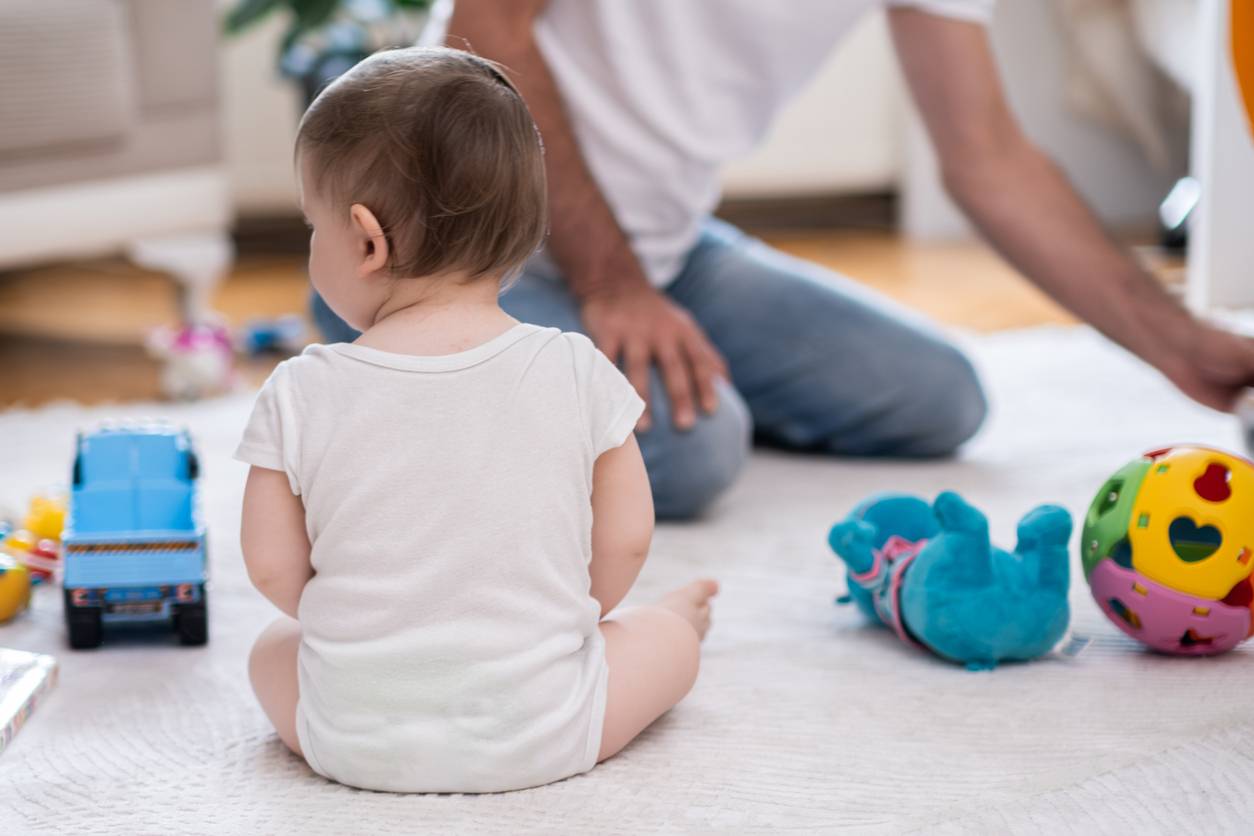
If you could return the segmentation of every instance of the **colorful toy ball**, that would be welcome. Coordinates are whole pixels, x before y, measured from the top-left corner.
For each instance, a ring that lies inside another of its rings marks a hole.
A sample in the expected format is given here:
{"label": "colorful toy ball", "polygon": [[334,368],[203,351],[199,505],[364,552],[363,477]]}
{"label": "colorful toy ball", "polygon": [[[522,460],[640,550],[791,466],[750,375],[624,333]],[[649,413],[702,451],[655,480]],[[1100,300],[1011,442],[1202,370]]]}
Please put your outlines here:
{"label": "colorful toy ball", "polygon": [[1086,579],[1100,608],[1120,630],[1159,652],[1182,655],[1209,655],[1228,651],[1254,633],[1252,572],[1254,564],[1254,462],[1217,449],[1193,446],[1180,446],[1151,451],[1120,469],[1102,486],[1085,516],[1081,542],[1081,555]]}

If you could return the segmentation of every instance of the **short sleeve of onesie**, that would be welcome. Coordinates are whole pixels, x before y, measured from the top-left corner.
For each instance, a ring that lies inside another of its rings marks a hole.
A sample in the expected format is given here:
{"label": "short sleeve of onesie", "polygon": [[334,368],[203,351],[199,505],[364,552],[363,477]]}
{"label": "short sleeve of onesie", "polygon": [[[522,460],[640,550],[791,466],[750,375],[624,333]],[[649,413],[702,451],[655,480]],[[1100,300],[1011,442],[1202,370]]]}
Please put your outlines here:
{"label": "short sleeve of onesie", "polygon": [[281,364],[269,377],[257,395],[252,412],[234,456],[237,460],[252,465],[286,473],[293,494],[300,495],[301,491],[290,451],[294,449],[295,436],[290,393],[291,379],[285,364]]}
{"label": "short sleeve of onesie", "polygon": [[981,23],[989,23],[996,0],[887,0],[888,7],[908,7],[946,17]]}
{"label": "short sleeve of onesie", "polygon": [[644,402],[617,367],[582,334],[563,334],[569,340],[573,354],[578,396],[593,457],[598,457],[604,452],[622,445],[633,430],[644,409]]}

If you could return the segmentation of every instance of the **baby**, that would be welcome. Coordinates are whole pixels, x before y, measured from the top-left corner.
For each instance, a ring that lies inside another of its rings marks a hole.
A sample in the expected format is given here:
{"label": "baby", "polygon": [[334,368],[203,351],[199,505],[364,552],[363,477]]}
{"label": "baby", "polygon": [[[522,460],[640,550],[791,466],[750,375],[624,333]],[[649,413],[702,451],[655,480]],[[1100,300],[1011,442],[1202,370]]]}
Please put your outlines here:
{"label": "baby", "polygon": [[651,492],[633,431],[643,403],[616,367],[583,336],[516,322],[499,308],[497,294],[542,242],[546,217],[544,165],[539,137],[521,96],[497,66],[462,51],[406,48],[365,60],[323,92],[302,119],[296,145],[303,209],[312,230],[309,271],[313,285],[337,314],[363,333],[353,344],[315,345],[277,368],[261,391],[235,457],[251,465],[243,500],[242,547],[250,579],[284,614],[257,639],[248,665],[254,691],[283,742],[326,778],[361,788],[405,792],[490,792],[532,787],[583,772],[616,753],[691,690],[716,584],[706,579],[675,590],[655,605],[615,611],[646,560],[653,527]]}

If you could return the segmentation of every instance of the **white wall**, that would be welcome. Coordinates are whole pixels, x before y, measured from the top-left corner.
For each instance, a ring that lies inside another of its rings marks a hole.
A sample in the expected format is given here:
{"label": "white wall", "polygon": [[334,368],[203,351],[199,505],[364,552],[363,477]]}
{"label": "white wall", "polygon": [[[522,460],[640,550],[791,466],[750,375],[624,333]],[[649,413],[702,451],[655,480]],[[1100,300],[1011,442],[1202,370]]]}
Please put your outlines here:
{"label": "white wall", "polygon": [[1254,125],[1245,111],[1237,86],[1230,46],[1230,6],[1217,0],[1203,0],[1204,15],[1203,38],[1208,46],[1195,100],[1194,116],[1196,144],[1193,167],[1202,188],[1202,197],[1192,222],[1188,270],[1188,294],[1190,305],[1199,310],[1220,307],[1254,307],[1254,184]]}
{"label": "white wall", "polygon": [[[894,186],[901,164],[904,97],[882,14],[869,15],[832,56],[819,76],[784,112],[767,143],[757,154],[728,168],[725,182],[729,195],[758,196],[889,190]],[[280,77],[275,69],[275,49],[283,24],[277,17],[243,36],[223,41],[222,92],[225,148],[236,210],[242,214],[270,214],[294,211],[296,197],[291,164],[291,146],[301,105],[295,85]],[[860,79],[857,85],[847,83],[850,78]]]}
{"label": "white wall", "polygon": [[[965,234],[966,227],[939,188],[929,150],[916,124],[911,128],[907,101],[882,15],[870,15],[835,52],[818,77],[785,111],[765,146],[750,158],[727,167],[725,183],[731,196],[751,196],[880,191],[892,188],[905,173],[905,220],[914,231],[928,236]],[[1119,224],[1146,219],[1177,173],[1153,172],[1132,143],[1068,110],[1064,99],[1065,49],[1051,0],[1001,0],[993,25],[993,40],[1012,102],[1027,130],[1055,158],[1106,221]],[[277,18],[239,38],[223,43],[222,87],[226,152],[236,207],[242,215],[293,211],[295,196],[290,148],[300,108],[296,87],[276,74],[274,51],[282,24]]]}
{"label": "white wall", "polygon": [[723,185],[729,197],[747,197],[885,191],[895,187],[902,163],[905,92],[890,44],[884,14],[869,14],[834,52],[813,82],[783,111],[763,147],[750,157],[726,167]]}
{"label": "white wall", "polygon": [[[1055,3],[1050,0],[1004,0],[998,4],[990,34],[1010,103],[1027,134],[1058,163],[1070,180],[1105,222],[1113,226],[1138,226],[1151,222],[1157,206],[1178,177],[1186,173],[1187,139],[1183,131],[1174,138],[1174,164],[1167,170],[1154,170],[1133,141],[1073,111],[1066,102],[1067,53]],[[905,137],[907,167],[903,177],[902,222],[905,233],[918,238],[949,238],[970,235],[970,228],[942,190],[929,144],[920,123],[912,111]]]}
{"label": "white wall", "polygon": [[238,38],[224,39],[222,48],[221,91],[225,152],[236,213],[249,215],[296,212],[296,193],[292,162],[292,145],[300,112],[300,97],[295,85],[279,76],[276,67],[276,47],[283,28],[283,22],[277,16]]}

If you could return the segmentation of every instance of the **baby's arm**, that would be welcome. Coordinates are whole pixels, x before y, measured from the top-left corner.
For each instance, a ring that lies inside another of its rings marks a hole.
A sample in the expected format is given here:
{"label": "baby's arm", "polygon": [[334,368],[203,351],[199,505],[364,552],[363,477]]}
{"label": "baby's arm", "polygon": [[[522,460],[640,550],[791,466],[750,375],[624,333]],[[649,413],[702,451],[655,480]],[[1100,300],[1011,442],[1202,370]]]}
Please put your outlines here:
{"label": "baby's arm", "polygon": [[254,586],[283,612],[295,619],[302,589],[314,574],[310,562],[310,545],[305,527],[304,507],[300,499],[292,493],[287,476],[280,471],[254,466],[250,470],[244,494],[241,528],[241,544],[248,575]]}
{"label": "baby's arm", "polygon": [[600,455],[594,464],[592,503],[593,512],[591,573],[591,595],[600,602],[603,616],[613,610],[627,593],[637,577],[647,556],[654,526],[654,513],[650,485],[641,454],[633,434],[623,444]]}

